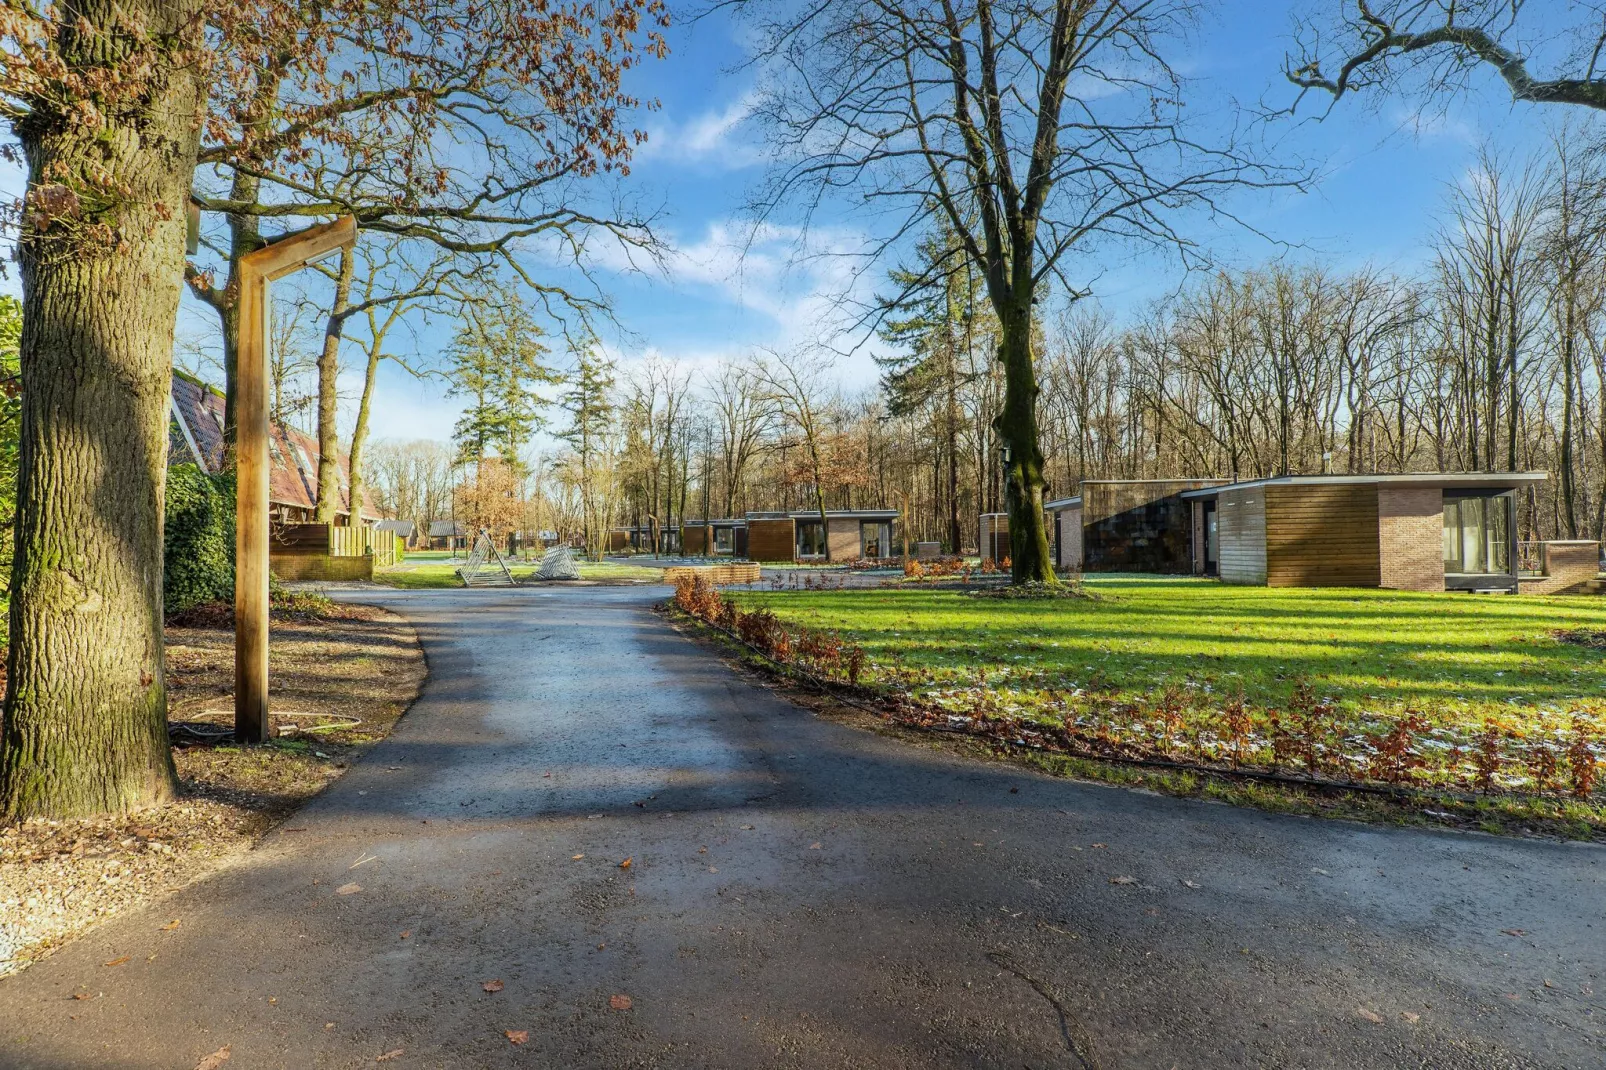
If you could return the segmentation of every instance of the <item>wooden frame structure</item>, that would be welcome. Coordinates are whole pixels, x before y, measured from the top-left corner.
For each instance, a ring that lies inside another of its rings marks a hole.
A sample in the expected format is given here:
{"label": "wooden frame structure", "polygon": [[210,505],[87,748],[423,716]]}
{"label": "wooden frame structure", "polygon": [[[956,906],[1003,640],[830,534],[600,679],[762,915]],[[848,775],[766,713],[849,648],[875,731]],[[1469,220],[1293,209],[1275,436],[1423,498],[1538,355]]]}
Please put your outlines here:
{"label": "wooden frame structure", "polygon": [[267,342],[269,282],[289,275],[331,252],[354,246],[357,234],[356,218],[349,216],[290,235],[240,258],[239,325],[236,391],[237,436],[236,449],[237,479],[235,615],[235,738],[242,742],[267,742],[271,728],[268,711],[269,577],[269,386]]}

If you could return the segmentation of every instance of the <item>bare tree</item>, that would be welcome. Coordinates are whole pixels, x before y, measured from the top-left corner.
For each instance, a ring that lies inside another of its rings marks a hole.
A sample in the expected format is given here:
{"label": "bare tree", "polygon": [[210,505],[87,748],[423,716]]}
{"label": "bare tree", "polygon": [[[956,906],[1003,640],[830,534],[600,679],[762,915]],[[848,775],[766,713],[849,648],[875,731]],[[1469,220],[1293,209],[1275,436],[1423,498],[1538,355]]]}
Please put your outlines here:
{"label": "bare tree", "polygon": [[742,491],[743,482],[749,463],[761,448],[770,426],[773,409],[767,402],[763,389],[748,368],[731,361],[723,361],[713,375],[705,377],[706,398],[714,413],[714,422],[720,442],[723,489],[723,517],[732,517]]}
{"label": "bare tree", "polygon": [[[1370,89],[1397,90],[1408,85],[1430,95],[1463,91],[1475,70],[1486,69],[1501,77],[1514,100],[1538,103],[1562,103],[1606,110],[1606,5],[1594,0],[1576,0],[1566,6],[1572,22],[1556,32],[1556,5],[1515,0],[1345,0],[1336,26],[1319,22],[1306,27],[1285,66],[1286,76],[1303,92],[1315,90],[1337,98]],[[1533,52],[1543,53],[1547,72],[1537,75],[1529,65]]]}
{"label": "bare tree", "polygon": [[1170,60],[1182,43],[1193,6],[1185,0],[943,0],[939,2],[819,0],[776,16],[773,4],[728,0],[753,16],[773,88],[757,112],[772,131],[783,161],[758,205],[765,216],[801,205],[805,215],[825,196],[850,188],[895,225],[879,252],[898,243],[935,208],[955,231],[958,251],[980,265],[1000,325],[999,356],[1006,386],[995,426],[1008,452],[1007,479],[1014,580],[1055,582],[1043,514],[1043,464],[1038,428],[1033,306],[1052,277],[1064,280],[1067,256],[1102,239],[1158,244],[1187,253],[1192,248],[1176,228],[1177,214],[1191,207],[1212,207],[1224,190],[1274,179],[1233,141],[1211,145],[1191,138],[1183,117],[1183,82]]}
{"label": "bare tree", "polygon": [[781,352],[766,350],[755,358],[754,370],[765,391],[765,396],[783,418],[801,437],[812,478],[812,493],[820,518],[823,556],[830,561],[829,528],[826,503],[826,487],[823,442],[826,430],[824,418],[830,399],[829,373],[830,365],[826,356],[818,352],[801,351]]}

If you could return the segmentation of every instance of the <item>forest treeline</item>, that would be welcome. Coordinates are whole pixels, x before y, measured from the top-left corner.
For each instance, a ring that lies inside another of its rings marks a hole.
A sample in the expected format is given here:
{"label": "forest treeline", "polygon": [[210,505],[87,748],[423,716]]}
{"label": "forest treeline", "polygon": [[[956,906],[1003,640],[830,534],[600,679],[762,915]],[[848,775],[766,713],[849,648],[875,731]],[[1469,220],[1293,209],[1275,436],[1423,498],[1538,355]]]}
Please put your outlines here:
{"label": "forest treeline", "polygon": [[[1050,497],[1074,493],[1081,479],[1476,470],[1545,470],[1553,477],[1521,503],[1523,538],[1602,537],[1606,517],[1606,164],[1590,139],[1560,131],[1547,154],[1516,162],[1486,156],[1448,195],[1426,267],[1407,274],[1376,265],[1342,270],[1295,257],[1253,268],[1201,273],[1175,295],[1121,319],[1091,297],[1060,306],[1039,325],[1040,418]],[[537,420],[526,414],[498,454],[514,458],[493,526],[595,533],[622,524],[670,529],[682,521],[768,509],[903,507],[912,537],[973,546],[977,513],[1002,511],[998,439],[992,426],[1003,397],[996,324],[974,269],[949,236],[938,230],[886,282],[891,298],[873,310],[885,354],[877,388],[845,392],[829,354],[762,351],[700,371],[651,358],[620,370],[589,346],[573,352],[568,376],[524,361],[474,359],[470,334],[454,345],[456,381],[474,385],[456,450],[405,443],[383,443],[372,459],[384,506],[402,516],[436,519],[453,512],[452,486],[473,485],[488,423],[506,422],[508,385],[486,379],[510,368],[526,384],[558,382]],[[563,446],[532,454],[528,442],[543,421]]]}

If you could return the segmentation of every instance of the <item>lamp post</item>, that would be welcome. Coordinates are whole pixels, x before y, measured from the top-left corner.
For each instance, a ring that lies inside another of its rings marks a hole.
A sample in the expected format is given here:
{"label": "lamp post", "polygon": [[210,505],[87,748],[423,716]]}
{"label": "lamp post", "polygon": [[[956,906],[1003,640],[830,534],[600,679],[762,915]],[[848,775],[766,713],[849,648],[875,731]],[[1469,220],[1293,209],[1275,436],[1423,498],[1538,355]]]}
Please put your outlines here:
{"label": "lamp post", "polygon": [[269,738],[268,695],[269,596],[269,455],[267,315],[270,282],[294,272],[332,252],[354,246],[357,230],[355,218],[349,216],[299,232],[245,255],[240,261],[239,322],[236,395],[237,427],[236,579],[235,584],[235,738],[242,742],[264,742]]}

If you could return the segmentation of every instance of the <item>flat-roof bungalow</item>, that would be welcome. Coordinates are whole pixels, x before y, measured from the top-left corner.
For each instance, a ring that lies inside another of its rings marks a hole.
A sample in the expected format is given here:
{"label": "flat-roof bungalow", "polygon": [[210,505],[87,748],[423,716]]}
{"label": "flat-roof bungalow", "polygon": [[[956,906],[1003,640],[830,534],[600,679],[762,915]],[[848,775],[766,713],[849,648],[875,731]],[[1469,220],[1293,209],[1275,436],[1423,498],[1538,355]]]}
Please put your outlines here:
{"label": "flat-roof bungalow", "polygon": [[629,551],[643,553],[654,552],[654,537],[658,540],[658,552],[666,554],[679,553],[680,530],[673,526],[655,526],[649,523],[617,527],[608,532],[607,545],[608,552],[622,552]]}
{"label": "flat-roof bungalow", "polygon": [[1178,478],[1134,480],[1082,480],[1076,495],[1045,503],[1056,568],[1094,572],[1128,572],[1183,574],[1193,571],[1190,537],[1190,505],[1182,499],[1185,492],[1216,486],[1229,481],[1216,479]]}
{"label": "flat-roof bungalow", "polygon": [[688,520],[681,527],[681,543],[685,554],[695,556],[724,556],[742,558],[747,557],[747,520],[743,518],[721,518],[702,520]]}
{"label": "flat-roof bungalow", "polygon": [[823,526],[819,510],[802,510],[786,512],[751,512],[747,514],[747,555],[750,560],[776,562],[794,561],[801,562],[825,560],[827,546],[830,560],[836,562],[865,558],[874,559],[892,556],[892,528],[899,515],[896,509],[826,510]]}
{"label": "flat-roof bungalow", "polygon": [[826,511],[824,526],[818,510],[756,511],[739,518],[687,521],[680,531],[686,554],[702,556],[728,556],[760,562],[795,562],[824,561],[828,545],[831,562],[893,557],[893,527],[900,514],[896,509],[847,509]]}
{"label": "flat-roof bungalow", "polygon": [[1443,473],[1375,475],[1282,476],[1186,491],[1181,497],[1192,507],[1194,571],[1231,583],[1276,586],[1352,586],[1424,591],[1462,590],[1517,591],[1519,584],[1516,507],[1517,489],[1545,480],[1544,472],[1515,473]]}

